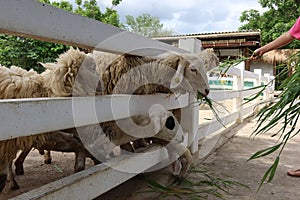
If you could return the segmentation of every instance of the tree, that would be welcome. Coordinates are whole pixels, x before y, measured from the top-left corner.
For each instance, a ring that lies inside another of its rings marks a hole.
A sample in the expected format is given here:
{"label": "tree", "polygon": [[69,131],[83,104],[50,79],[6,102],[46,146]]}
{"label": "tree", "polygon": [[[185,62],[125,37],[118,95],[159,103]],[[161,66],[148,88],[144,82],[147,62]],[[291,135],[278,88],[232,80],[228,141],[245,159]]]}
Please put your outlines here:
{"label": "tree", "polygon": [[126,16],[126,21],[124,25],[126,30],[142,35],[146,37],[152,37],[166,35],[172,35],[173,31],[169,29],[164,28],[162,23],[161,23],[159,18],[155,16],[151,16],[150,14],[142,14],[135,18],[133,16],[129,15]]}
{"label": "tree", "polygon": [[[252,10],[247,10],[243,11],[240,17],[240,21],[245,24],[240,27],[239,30],[255,30],[260,29],[261,33],[262,45],[263,45],[275,39],[285,32],[289,30],[299,16],[300,14],[300,7],[299,0],[258,0],[261,6],[267,10],[261,14],[256,10],[250,9]],[[295,41],[284,48],[300,48],[300,41]]]}
{"label": "tree", "polygon": [[[9,66],[14,65],[27,69],[27,70],[32,68],[41,73],[44,70],[38,64],[38,62],[53,62],[58,56],[70,47],[60,44],[50,43],[32,39],[0,34],[0,63],[5,66]],[[46,3],[56,7],[88,17],[101,21],[105,23],[120,27],[121,25],[117,11],[112,8],[106,8],[105,12],[101,12],[96,0],[85,0],[84,2],[81,0],[76,0],[77,7],[74,11],[72,4],[67,1],[63,0],[59,2],[55,1],[51,3],[50,0],[40,0],[40,2]],[[117,6],[122,0],[113,0],[113,6]]]}

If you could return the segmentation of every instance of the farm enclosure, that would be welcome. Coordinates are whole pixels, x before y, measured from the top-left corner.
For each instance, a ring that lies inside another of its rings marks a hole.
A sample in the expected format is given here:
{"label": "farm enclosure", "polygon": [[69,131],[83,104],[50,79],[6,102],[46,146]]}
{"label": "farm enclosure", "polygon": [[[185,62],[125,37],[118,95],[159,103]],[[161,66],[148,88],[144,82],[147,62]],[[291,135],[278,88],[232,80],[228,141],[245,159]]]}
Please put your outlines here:
{"label": "farm enclosure", "polygon": [[[79,125],[84,125],[129,117],[136,114],[146,114],[150,106],[154,104],[162,104],[166,110],[178,108],[182,109],[182,120],[181,125],[186,135],[185,142],[193,153],[198,152],[198,140],[220,129],[222,126],[217,120],[199,125],[199,109],[194,104],[196,99],[188,94],[177,97],[166,98],[166,95],[157,94],[148,96],[116,95],[96,97],[51,98],[12,100],[1,100],[0,108],[1,118],[0,124],[1,130],[0,140],[70,128]],[[12,0],[4,2],[0,9],[0,32],[29,37],[110,52],[119,53],[128,53],[141,56],[155,56],[168,51],[183,53],[188,51],[174,47],[146,38],[76,15],[33,1],[20,1]],[[168,155],[165,149],[158,150],[124,159],[121,163],[114,164],[122,169],[131,169],[135,173],[126,173],[102,165],[98,165],[55,182],[15,198],[22,199],[29,197],[33,199],[61,198],[70,199],[94,198],[136,175],[167,159]],[[234,91],[212,91],[210,97],[216,101],[235,99],[236,110],[227,116],[221,117],[224,125],[237,121],[242,121],[243,116],[252,113],[255,104],[245,108],[242,104],[244,98],[259,91],[251,90],[243,91],[244,78],[254,78],[257,86],[263,81],[267,82],[271,80],[263,77],[259,74],[253,74],[237,69],[232,69],[228,72],[234,77]],[[16,16],[12,19],[4,17],[14,12]],[[269,93],[266,91],[264,98],[268,98]],[[112,101],[114,106],[114,113],[111,109]],[[132,110],[123,109],[128,105]],[[181,46],[181,48],[190,49],[190,47]],[[80,185],[81,190],[74,190]],[[101,184],[102,180],[106,180],[105,184]],[[45,19],[45,21],[40,21],[36,19]],[[89,114],[95,112],[96,116]],[[138,166],[134,163],[142,163]],[[104,186],[99,189],[98,185]],[[73,121],[76,116],[76,123]],[[31,15],[27,15],[30,10]],[[77,109],[73,109],[75,104]]]}

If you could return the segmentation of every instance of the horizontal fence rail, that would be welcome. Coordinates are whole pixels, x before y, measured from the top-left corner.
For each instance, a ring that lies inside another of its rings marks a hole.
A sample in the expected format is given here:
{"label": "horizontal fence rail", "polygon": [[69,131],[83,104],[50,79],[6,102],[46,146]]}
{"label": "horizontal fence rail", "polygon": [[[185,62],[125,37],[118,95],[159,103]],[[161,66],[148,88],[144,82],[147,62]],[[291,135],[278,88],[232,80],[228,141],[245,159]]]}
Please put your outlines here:
{"label": "horizontal fence rail", "polygon": [[157,94],[153,95],[112,95],[92,97],[52,98],[26,99],[0,100],[0,125],[1,129],[0,140],[10,139],[16,137],[25,136],[53,131],[58,130],[71,128],[77,126],[81,126],[125,118],[135,115],[148,115],[148,110],[151,105],[158,103],[162,105],[167,109],[172,109],[186,107],[189,102],[188,94],[182,95],[176,98],[174,95],[170,96],[166,94]]}
{"label": "horizontal fence rail", "polygon": [[[2,1],[0,8],[0,32],[47,41],[87,48],[116,53],[128,53],[143,56],[156,56],[167,51],[186,52],[185,50],[172,46],[147,38],[135,34],[110,25],[105,24],[95,20],[72,13],[32,0],[10,0],[8,1]],[[15,17],[7,17],[12,15]]]}
{"label": "horizontal fence rail", "polygon": [[[224,116],[218,116],[221,118],[218,120],[216,119],[200,124],[199,125],[197,136],[194,142],[197,142],[202,139],[209,135],[218,131],[223,130],[222,128],[226,128],[226,126],[235,122],[242,122],[244,117],[248,116],[254,112],[258,104],[265,102],[270,101],[272,96],[270,95],[274,90],[274,84],[270,84],[275,78],[267,74],[263,77],[260,70],[256,70],[255,73],[249,71],[245,71],[243,67],[244,63],[242,63],[237,67],[231,67],[227,72],[225,77],[209,77],[209,80],[218,80],[221,82],[226,83],[223,79],[232,81],[232,87],[224,87],[221,85],[213,85],[212,90],[209,95],[209,96],[213,101],[220,102],[228,100],[233,100],[234,111],[232,111]],[[264,86],[267,85],[267,89],[263,91],[263,96],[257,98],[249,103],[245,103],[249,97],[252,97],[263,90],[263,87],[257,87],[260,86]],[[252,87],[245,86],[247,82],[253,82]],[[194,149],[194,153],[199,149]],[[193,146],[199,146],[194,144]],[[230,78],[226,77],[229,76]]]}
{"label": "horizontal fence rail", "polygon": [[[125,156],[112,160],[110,165],[97,165],[86,170],[73,174],[69,176],[53,182],[11,199],[12,200],[25,200],[50,199],[54,200],[59,199],[70,199],[74,200],[93,199],[115,187],[142,172],[160,163],[168,158],[168,154],[166,148],[156,147],[152,147],[142,154],[136,154],[133,156]],[[130,173],[125,171],[125,169],[129,169]],[[148,163],[150,159],[152,163]]]}

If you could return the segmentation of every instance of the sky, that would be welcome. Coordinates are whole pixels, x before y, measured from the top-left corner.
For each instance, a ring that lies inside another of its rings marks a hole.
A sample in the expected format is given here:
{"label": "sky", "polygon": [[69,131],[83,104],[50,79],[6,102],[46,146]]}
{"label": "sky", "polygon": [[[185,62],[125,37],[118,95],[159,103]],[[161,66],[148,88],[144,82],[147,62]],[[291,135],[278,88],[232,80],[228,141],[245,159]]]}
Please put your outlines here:
{"label": "sky", "polygon": [[[241,25],[239,18],[243,10],[257,9],[255,10],[264,11],[258,1],[259,0],[123,0],[116,8],[120,16],[121,22],[125,22],[125,15],[131,15],[135,17],[144,13],[146,13],[158,17],[163,24],[165,28],[172,29],[175,34],[182,34],[205,33],[218,32],[237,31],[239,26]],[[111,7],[111,0],[98,0],[98,4],[100,8]]]}

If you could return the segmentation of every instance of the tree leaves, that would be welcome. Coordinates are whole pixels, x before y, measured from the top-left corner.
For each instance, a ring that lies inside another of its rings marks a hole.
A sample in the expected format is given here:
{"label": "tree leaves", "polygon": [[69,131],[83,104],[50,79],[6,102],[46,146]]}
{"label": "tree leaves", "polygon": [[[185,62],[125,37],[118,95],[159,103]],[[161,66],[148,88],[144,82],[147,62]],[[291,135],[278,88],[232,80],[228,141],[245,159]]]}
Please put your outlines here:
{"label": "tree leaves", "polygon": [[[278,0],[259,0],[260,5],[266,10],[262,13],[257,10],[252,9],[243,11],[240,17],[240,21],[244,24],[238,30],[261,30],[261,35],[262,45],[270,42],[276,38],[283,33],[289,30],[292,26],[300,14],[300,8],[296,2],[295,4],[295,0],[284,0],[286,1]],[[300,48],[300,41],[294,41],[285,48]]]}
{"label": "tree leaves", "polygon": [[163,28],[163,24],[161,23],[159,18],[155,16],[151,16],[150,14],[145,14],[145,13],[135,18],[133,16],[129,15],[126,16],[126,20],[124,25],[126,30],[142,35],[146,37],[152,37],[166,35],[170,35],[174,32],[173,31],[168,29]]}
{"label": "tree leaves", "polygon": [[[44,69],[37,62],[54,62],[57,57],[70,47],[64,45],[45,42],[28,38],[17,37],[8,35],[0,35],[0,64],[6,66],[10,66],[15,65],[23,68],[28,70],[33,69],[41,73]],[[101,12],[96,0],[76,0],[77,7],[74,11],[73,6],[69,1],[63,0],[59,2],[53,1],[52,3],[48,0],[39,0],[40,2],[50,4],[53,6],[72,12],[101,21],[105,23],[120,27],[122,26],[120,22],[119,17],[116,10],[110,8],[106,8],[105,12]],[[113,5],[118,5],[122,0],[113,0]]]}
{"label": "tree leaves", "polygon": [[262,179],[258,188],[259,191],[260,189],[267,178],[268,178],[267,184],[268,183],[270,183],[273,179],[277,168],[279,163],[280,158],[281,157],[277,156],[274,162],[271,166],[266,172],[264,175],[264,177]]}

